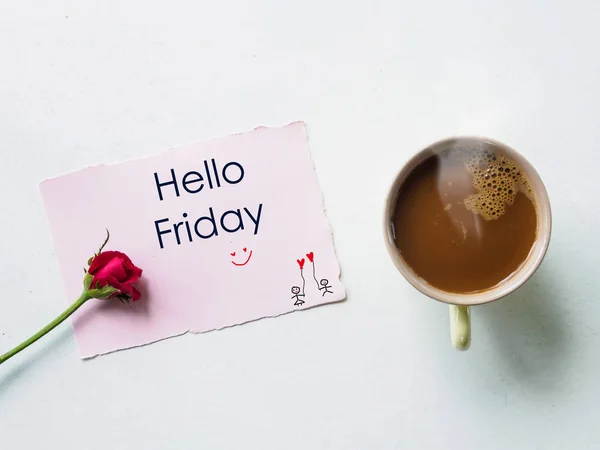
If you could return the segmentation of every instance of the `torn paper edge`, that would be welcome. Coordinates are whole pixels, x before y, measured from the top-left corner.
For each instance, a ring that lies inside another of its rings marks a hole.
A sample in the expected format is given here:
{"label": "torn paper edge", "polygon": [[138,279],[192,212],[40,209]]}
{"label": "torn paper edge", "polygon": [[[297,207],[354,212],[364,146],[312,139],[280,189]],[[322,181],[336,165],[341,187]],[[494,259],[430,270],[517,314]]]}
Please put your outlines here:
{"label": "torn paper edge", "polygon": [[[326,303],[321,303],[312,305],[299,309],[264,316],[220,327],[213,328],[206,330],[196,330],[190,329],[168,336],[156,339],[146,343],[136,344],[121,348],[112,350],[109,350],[90,355],[80,355],[80,359],[84,361],[92,360],[97,357],[111,354],[127,350],[148,346],[159,342],[189,334],[197,335],[221,331],[227,329],[232,328],[259,321],[273,319],[283,316],[309,310],[319,307],[323,307],[345,301],[346,297],[346,291],[344,287],[344,297],[340,299],[331,301]],[[75,337],[76,343],[78,339]]]}

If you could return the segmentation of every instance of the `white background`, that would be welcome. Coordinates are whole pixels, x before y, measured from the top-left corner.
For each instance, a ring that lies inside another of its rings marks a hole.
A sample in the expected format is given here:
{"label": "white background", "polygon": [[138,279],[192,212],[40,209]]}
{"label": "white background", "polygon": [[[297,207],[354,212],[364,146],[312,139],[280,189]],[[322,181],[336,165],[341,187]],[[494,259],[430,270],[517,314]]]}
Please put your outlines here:
{"label": "white background", "polygon": [[[37,185],[41,180],[93,164],[118,161],[157,153],[164,148],[268,125],[305,120],[348,291],[348,302],[202,335],[189,335],[83,362],[78,359],[69,323],[0,367],[0,447],[4,450],[47,448],[67,450],[240,449],[597,449],[600,445],[599,226],[600,59],[598,55],[600,5],[595,1],[298,1],[54,1],[0,0],[0,282],[0,351],[6,351],[57,315],[67,305]],[[455,352],[449,343],[447,308],[416,293],[395,270],[384,249],[379,223],[387,185],[410,154],[435,140],[457,134],[479,134],[501,140],[525,154],[545,179],[553,207],[554,229],[548,256],[536,276],[513,296],[473,310],[473,345],[468,353]],[[123,221],[133,199],[123,192]],[[101,215],[102,205],[89,204],[89,213]]]}

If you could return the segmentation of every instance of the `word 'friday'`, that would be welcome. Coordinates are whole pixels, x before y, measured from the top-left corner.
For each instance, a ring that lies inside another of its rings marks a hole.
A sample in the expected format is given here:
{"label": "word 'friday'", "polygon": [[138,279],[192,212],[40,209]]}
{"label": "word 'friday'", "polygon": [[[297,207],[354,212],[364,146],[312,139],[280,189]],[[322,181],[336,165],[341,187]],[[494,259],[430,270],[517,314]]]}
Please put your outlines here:
{"label": "word 'friday'", "polygon": [[191,222],[187,220],[188,214],[183,212],[183,221],[172,223],[169,218],[160,219],[155,221],[155,227],[158,240],[161,249],[164,248],[163,236],[172,233],[179,246],[184,238],[193,243],[194,237],[202,239],[208,239],[219,235],[219,229],[229,233],[234,233],[240,230],[244,230],[246,226],[253,226],[247,223],[250,222],[254,225],[254,236],[258,233],[263,204],[258,204],[258,209],[255,214],[245,207],[240,209],[228,210],[221,214],[219,221],[216,220],[213,208],[209,207],[208,215],[202,216],[196,220]]}

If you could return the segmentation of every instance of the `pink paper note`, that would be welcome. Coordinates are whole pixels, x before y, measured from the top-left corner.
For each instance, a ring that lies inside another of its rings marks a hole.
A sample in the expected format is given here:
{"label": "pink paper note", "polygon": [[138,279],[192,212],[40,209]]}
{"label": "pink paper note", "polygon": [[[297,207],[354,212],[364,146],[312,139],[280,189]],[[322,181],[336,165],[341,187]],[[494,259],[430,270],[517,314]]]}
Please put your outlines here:
{"label": "pink paper note", "polygon": [[123,251],[144,271],[138,286],[144,298],[127,306],[116,300],[90,300],[74,316],[73,323],[81,357],[87,357],[145,344],[188,332],[203,332],[345,299],[345,289],[339,279],[340,270],[324,209],[323,199],[311,160],[304,123],[294,123],[282,128],[260,128],[250,132],[169,150],[157,156],[113,165],[92,167],[40,183],[69,302],[78,297],[82,289],[83,267],[102,241],[107,228],[112,233],[108,248]]}

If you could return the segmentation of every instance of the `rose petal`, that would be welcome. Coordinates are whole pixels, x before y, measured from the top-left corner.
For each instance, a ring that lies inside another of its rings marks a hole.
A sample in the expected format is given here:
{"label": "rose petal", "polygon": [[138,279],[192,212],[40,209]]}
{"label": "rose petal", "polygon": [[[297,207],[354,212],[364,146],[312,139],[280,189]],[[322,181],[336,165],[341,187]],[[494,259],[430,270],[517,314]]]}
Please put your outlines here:
{"label": "rose petal", "polygon": [[99,278],[106,278],[110,276],[114,277],[118,280],[123,280],[127,277],[127,273],[120,259],[114,258],[107,262],[106,265],[98,269],[94,275]]}
{"label": "rose petal", "polygon": [[133,287],[131,285],[119,282],[118,280],[113,280],[115,281],[111,281],[110,285],[121,291],[122,294],[132,295],[133,291]]}
{"label": "rose petal", "polygon": [[89,273],[94,274],[98,269],[106,264],[112,257],[109,253],[111,252],[104,252],[92,258],[90,266],[88,270]]}
{"label": "rose petal", "polygon": [[111,260],[115,258],[122,259],[120,260],[131,262],[131,260],[124,254],[120,252],[114,251],[107,251],[101,253],[93,258],[92,262],[88,271],[89,273],[94,274],[100,268],[104,266]]}
{"label": "rose petal", "polygon": [[132,302],[134,302],[140,299],[141,298],[141,294],[136,288],[132,286],[132,291],[133,289],[132,296]]}
{"label": "rose petal", "polygon": [[129,270],[126,267],[127,275],[123,281],[123,282],[128,283],[132,283],[136,281],[141,277],[142,273],[142,269],[139,268],[133,265],[132,266]]}

